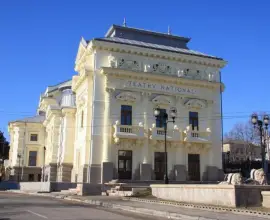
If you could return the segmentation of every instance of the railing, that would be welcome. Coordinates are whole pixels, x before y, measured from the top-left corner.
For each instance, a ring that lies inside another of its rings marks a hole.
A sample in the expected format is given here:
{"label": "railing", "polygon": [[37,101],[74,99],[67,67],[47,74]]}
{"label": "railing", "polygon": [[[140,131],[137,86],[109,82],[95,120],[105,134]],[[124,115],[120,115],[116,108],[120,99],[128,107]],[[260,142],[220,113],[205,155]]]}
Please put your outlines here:
{"label": "railing", "polygon": [[131,131],[133,131],[132,127],[128,126],[130,127],[122,126],[120,128],[120,132],[129,133],[134,133]]}
{"label": "railing", "polygon": [[117,142],[122,138],[139,139],[143,138],[144,136],[144,128],[141,122],[139,125],[122,125],[118,122],[120,121],[116,121],[115,125],[113,126],[114,128],[114,132],[113,137],[115,138],[115,142]]}
{"label": "railing", "polygon": [[197,138],[200,136],[199,133],[200,132],[191,132],[191,136]]}
{"label": "railing", "polygon": [[162,129],[157,129],[156,131],[158,136],[159,135],[165,135],[165,133],[164,129],[160,130]]}
{"label": "railing", "polygon": [[[151,129],[150,127],[151,136],[150,134],[150,139],[155,140],[159,140],[163,141],[164,139],[165,132],[164,128],[157,128],[155,124],[153,124]],[[170,141],[181,141],[181,134],[177,126],[175,125],[173,129],[168,129],[167,132],[167,140]]]}
{"label": "railing", "polygon": [[210,142],[211,140],[211,131],[208,127],[206,130],[202,131],[198,131],[198,130],[195,126],[194,130],[192,130],[192,126],[190,125],[191,126],[187,126],[183,133],[184,133],[184,141],[189,142],[194,142],[203,143]]}

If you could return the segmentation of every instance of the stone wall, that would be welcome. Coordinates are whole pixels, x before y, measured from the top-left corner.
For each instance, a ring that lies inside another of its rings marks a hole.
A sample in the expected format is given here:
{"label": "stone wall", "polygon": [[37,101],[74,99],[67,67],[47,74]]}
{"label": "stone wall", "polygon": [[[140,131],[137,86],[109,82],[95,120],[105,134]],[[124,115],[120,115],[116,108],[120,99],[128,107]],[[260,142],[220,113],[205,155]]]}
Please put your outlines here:
{"label": "stone wall", "polygon": [[152,191],[152,195],[158,198],[182,202],[195,203],[214,205],[232,207],[236,207],[245,206],[243,207],[252,206],[262,206],[262,200],[261,191],[270,191],[270,186],[241,185],[206,185],[202,184],[198,185],[189,185],[185,184],[181,185],[175,185],[171,184],[167,185],[161,184],[159,185],[151,185]]}

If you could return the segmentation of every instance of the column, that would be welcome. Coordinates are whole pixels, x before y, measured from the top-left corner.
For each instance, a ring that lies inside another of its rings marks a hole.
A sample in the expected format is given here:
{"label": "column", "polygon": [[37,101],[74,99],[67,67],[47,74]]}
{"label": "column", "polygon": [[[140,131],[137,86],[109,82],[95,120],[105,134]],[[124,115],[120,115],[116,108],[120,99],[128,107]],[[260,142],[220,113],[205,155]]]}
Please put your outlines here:
{"label": "column", "polygon": [[149,129],[148,122],[148,107],[149,97],[149,93],[143,92],[142,95],[143,100],[142,101],[143,111],[144,117],[143,115],[144,123],[144,132],[146,132],[146,139],[145,137],[143,141],[142,152],[142,162],[140,166],[140,179],[143,180],[151,180],[152,168],[151,164],[149,164],[149,144],[148,133]]}
{"label": "column", "polygon": [[102,183],[108,182],[109,181],[113,179],[113,164],[111,161],[111,142],[112,130],[111,113],[110,115],[111,110],[111,108],[110,110],[112,104],[111,100],[111,96],[114,90],[106,88],[104,100],[105,100],[104,108],[105,106],[104,113],[104,120],[103,135],[103,139],[102,158]]}

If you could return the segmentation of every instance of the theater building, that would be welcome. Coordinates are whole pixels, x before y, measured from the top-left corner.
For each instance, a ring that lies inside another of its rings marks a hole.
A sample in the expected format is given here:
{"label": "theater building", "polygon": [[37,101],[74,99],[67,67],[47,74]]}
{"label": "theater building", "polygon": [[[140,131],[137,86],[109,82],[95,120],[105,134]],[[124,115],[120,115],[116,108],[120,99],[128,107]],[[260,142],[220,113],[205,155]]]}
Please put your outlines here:
{"label": "theater building", "polygon": [[[162,180],[165,172],[164,133],[164,124],[162,119],[156,119],[153,109],[157,108],[162,112],[168,112],[172,107],[177,109],[177,116],[174,123],[168,123],[167,136],[167,155],[169,180],[174,181],[198,181],[203,180],[207,181],[218,180],[222,175],[221,108],[221,96],[224,86],[220,81],[220,72],[226,63],[223,59],[192,50],[188,48],[189,38],[154,32],[122,26],[113,25],[103,38],[95,38],[89,41],[82,39],[79,46],[75,64],[76,75],[72,79],[69,86],[58,86],[54,88],[55,94],[48,92],[41,98],[38,112],[45,112],[43,121],[46,152],[43,171],[47,181],[64,181],[98,183],[105,182],[115,179],[138,180]],[[63,98],[69,104],[63,105]],[[62,96],[56,96],[60,91]]]}

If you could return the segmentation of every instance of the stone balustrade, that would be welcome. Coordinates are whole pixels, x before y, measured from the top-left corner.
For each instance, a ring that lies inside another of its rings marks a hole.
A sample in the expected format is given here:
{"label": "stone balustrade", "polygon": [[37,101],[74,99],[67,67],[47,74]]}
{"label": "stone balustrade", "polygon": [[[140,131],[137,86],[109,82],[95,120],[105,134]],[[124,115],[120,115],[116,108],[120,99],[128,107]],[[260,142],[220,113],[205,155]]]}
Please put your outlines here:
{"label": "stone balustrade", "polygon": [[113,136],[115,140],[116,144],[119,140],[119,139],[123,138],[136,139],[140,139],[144,138],[144,128],[142,124],[143,123],[139,123],[139,125],[121,125],[119,121],[116,121],[115,125],[113,126],[114,128],[114,132]]}
{"label": "stone balustrade", "polygon": [[211,132],[210,128],[207,128],[207,129],[203,131],[199,131],[196,126],[193,130],[191,125],[189,125],[184,131],[184,141],[187,142],[204,143],[210,143],[211,141]]}
{"label": "stone balustrade", "polygon": [[[165,139],[164,134],[165,136],[165,132],[164,128],[160,128],[156,127],[156,124],[154,124],[153,124],[151,129],[150,127],[150,139],[155,140],[159,140],[163,141]],[[167,132],[167,140],[170,141],[181,141],[181,133],[178,128],[176,124],[173,129],[168,129]]]}

